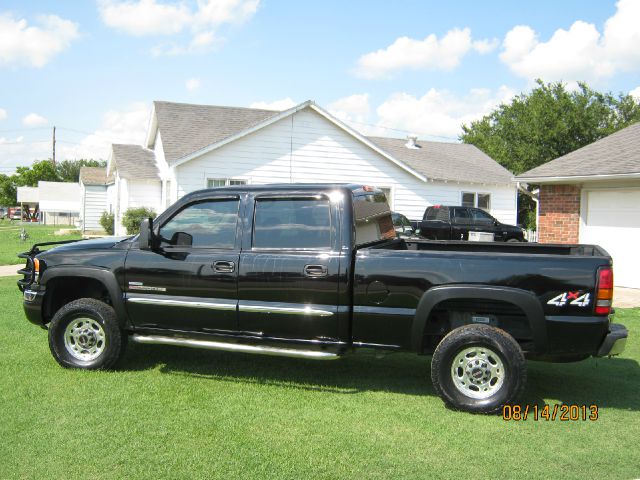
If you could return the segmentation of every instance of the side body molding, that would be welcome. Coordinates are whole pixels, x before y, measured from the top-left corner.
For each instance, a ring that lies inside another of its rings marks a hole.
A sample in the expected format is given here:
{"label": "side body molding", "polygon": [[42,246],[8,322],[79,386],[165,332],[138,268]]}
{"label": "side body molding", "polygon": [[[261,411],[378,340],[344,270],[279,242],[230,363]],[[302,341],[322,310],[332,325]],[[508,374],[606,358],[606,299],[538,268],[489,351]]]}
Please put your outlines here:
{"label": "side body molding", "polygon": [[111,299],[118,318],[122,325],[128,325],[128,317],[125,306],[121,287],[118,284],[116,277],[112,271],[103,268],[88,266],[55,266],[45,270],[40,283],[46,287],[47,283],[56,278],[62,277],[89,278],[96,280],[103,284],[107,290]]}
{"label": "side body molding", "polygon": [[446,300],[465,299],[490,300],[500,301],[518,306],[526,315],[531,328],[536,351],[542,352],[546,349],[547,343],[546,325],[543,307],[537,297],[532,293],[524,290],[508,287],[496,287],[483,285],[457,284],[457,285],[435,286],[424,293],[418,304],[412,326],[411,339],[413,351],[420,352],[423,346],[423,334],[427,320],[434,307],[439,303]]}

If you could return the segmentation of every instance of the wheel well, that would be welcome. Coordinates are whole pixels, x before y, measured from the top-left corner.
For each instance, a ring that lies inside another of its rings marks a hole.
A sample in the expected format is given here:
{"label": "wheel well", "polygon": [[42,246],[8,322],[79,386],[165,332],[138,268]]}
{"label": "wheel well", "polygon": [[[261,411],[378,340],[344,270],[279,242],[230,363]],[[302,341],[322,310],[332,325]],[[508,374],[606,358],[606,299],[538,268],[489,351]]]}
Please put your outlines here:
{"label": "wheel well", "polygon": [[523,309],[516,305],[505,301],[493,300],[465,299],[455,299],[445,300],[435,305],[431,311],[425,325],[423,344],[423,350],[427,353],[432,352],[444,336],[452,330],[461,326],[471,324],[484,324],[500,328],[512,336],[525,351],[531,349],[533,345],[533,334],[529,320]]}
{"label": "wheel well", "polygon": [[43,318],[45,323],[49,322],[60,308],[72,301],[81,298],[94,298],[112,306],[112,300],[106,287],[103,283],[98,280],[87,277],[59,277],[50,280],[47,284],[46,292],[43,304]]}

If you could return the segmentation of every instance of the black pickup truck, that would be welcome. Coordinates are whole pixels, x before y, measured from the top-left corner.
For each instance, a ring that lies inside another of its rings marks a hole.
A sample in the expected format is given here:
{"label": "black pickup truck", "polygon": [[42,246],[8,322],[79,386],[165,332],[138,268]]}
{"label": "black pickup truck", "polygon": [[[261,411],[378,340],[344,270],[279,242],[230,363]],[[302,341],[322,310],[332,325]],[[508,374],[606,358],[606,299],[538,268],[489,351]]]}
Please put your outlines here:
{"label": "black pickup truck", "polygon": [[494,241],[515,242],[524,242],[524,230],[518,226],[503,224],[482,209],[462,206],[453,206],[435,205],[427,208],[419,225],[419,235],[425,238],[435,240],[468,240],[471,232],[486,233],[490,234]]}
{"label": "black pickup truck", "polygon": [[610,257],[598,246],[445,242],[397,239],[384,193],[371,187],[352,185],[302,185],[290,184],[209,189],[188,194],[154,220],[143,221],[138,237],[108,238],[67,243],[41,252],[48,244],[37,245],[21,256],[27,260],[19,283],[28,320],[48,330],[49,345],[54,358],[64,367],[95,369],[113,367],[123,354],[127,341],[330,360],[362,348],[432,354],[431,375],[436,391],[449,407],[474,412],[497,412],[504,404],[516,401],[526,382],[525,358],[572,362],[592,356],[616,355],[623,350],[628,332],[623,326],[610,323],[613,275]]}

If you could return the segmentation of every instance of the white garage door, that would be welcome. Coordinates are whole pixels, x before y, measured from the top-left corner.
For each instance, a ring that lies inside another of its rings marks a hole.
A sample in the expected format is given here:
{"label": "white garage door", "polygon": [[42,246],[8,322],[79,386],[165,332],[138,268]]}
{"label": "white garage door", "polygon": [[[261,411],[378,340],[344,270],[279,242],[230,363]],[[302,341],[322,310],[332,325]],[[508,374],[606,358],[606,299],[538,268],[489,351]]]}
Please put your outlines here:
{"label": "white garage door", "polygon": [[586,207],[585,224],[580,233],[580,243],[597,244],[605,248],[614,259],[614,283],[618,286],[640,288],[640,189],[612,189],[586,191]]}

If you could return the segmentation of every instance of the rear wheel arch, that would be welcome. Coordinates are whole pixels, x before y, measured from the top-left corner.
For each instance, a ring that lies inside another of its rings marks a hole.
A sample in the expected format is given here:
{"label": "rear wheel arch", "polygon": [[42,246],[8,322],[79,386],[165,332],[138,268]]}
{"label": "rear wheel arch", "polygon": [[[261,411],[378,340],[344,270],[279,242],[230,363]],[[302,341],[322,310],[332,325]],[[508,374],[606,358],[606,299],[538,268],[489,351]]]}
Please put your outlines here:
{"label": "rear wheel arch", "polygon": [[[538,299],[534,294],[523,290],[510,287],[496,287],[484,285],[468,285],[454,285],[433,287],[424,293],[418,304],[412,325],[411,338],[411,346],[413,351],[423,353],[425,346],[425,335],[427,331],[429,320],[437,307],[447,301],[466,300],[479,302],[494,301],[512,305],[522,311],[526,317],[532,336],[535,351],[544,351],[547,340],[545,320],[543,308]],[[448,330],[441,334],[446,335]]]}

